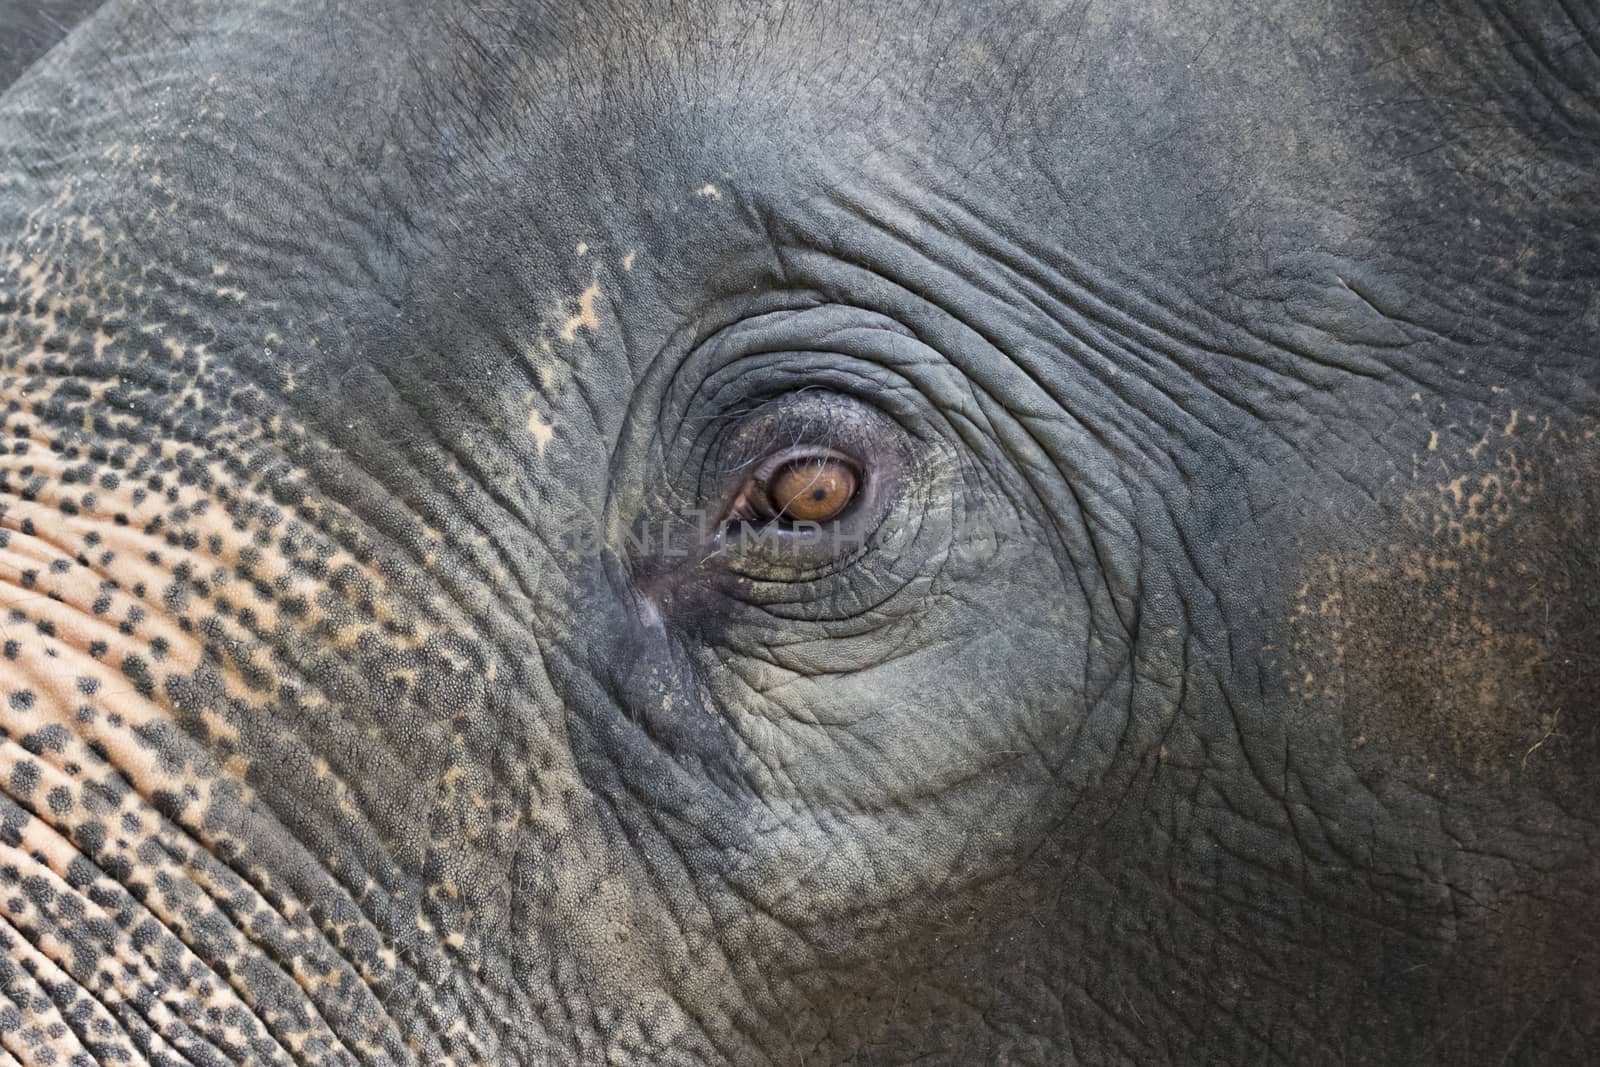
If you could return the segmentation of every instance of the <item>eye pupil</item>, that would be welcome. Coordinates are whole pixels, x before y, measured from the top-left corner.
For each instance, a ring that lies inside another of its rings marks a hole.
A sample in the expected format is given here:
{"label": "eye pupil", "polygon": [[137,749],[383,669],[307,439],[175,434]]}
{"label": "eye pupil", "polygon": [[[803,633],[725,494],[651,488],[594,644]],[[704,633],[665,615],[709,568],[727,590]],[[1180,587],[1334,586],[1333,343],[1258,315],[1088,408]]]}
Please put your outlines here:
{"label": "eye pupil", "polygon": [[834,458],[820,457],[796,460],[779,469],[769,482],[768,494],[775,515],[797,521],[827,522],[841,515],[855,497],[859,483],[857,473],[846,463]]}

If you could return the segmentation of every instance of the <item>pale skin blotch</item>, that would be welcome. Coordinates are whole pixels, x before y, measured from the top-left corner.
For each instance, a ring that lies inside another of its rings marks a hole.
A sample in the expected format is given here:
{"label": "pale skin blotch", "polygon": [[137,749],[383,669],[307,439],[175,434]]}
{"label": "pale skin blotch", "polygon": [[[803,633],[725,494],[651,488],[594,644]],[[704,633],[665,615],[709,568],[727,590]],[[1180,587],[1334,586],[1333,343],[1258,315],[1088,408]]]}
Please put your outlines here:
{"label": "pale skin blotch", "polygon": [[563,341],[570,342],[576,339],[577,330],[585,329],[592,333],[598,332],[599,322],[595,304],[600,293],[599,283],[594,283],[579,296],[579,312],[567,320],[560,332],[560,336]]}
{"label": "pale skin blotch", "polygon": [[546,421],[542,413],[535,408],[530,411],[527,422],[527,430],[533,438],[538,451],[541,457],[554,435],[554,425]]}

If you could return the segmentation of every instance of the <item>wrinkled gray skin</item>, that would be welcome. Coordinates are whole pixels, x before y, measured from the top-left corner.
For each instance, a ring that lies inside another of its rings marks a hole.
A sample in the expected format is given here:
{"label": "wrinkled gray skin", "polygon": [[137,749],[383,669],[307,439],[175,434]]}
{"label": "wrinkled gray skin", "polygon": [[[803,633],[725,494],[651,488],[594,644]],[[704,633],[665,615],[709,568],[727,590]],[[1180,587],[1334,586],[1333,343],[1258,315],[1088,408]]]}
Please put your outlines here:
{"label": "wrinkled gray skin", "polygon": [[[0,669],[0,1043],[10,1062],[645,1064],[1581,1063],[1600,1045],[1600,532],[1600,15],[1592,0],[1441,0],[1440,4],[974,3],[109,3],[62,39],[80,6],[0,3],[10,88],[0,100],[0,575],[6,613]],[[841,550],[781,525],[742,545],[728,503],[769,452],[830,446],[862,469],[868,489],[833,526],[860,539]]]}

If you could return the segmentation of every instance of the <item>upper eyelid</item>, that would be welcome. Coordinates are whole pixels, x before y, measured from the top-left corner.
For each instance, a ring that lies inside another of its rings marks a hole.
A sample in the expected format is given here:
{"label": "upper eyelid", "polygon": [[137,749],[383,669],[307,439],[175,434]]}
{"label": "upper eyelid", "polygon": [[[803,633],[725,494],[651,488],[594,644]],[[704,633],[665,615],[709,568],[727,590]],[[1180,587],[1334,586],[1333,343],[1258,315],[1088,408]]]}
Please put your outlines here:
{"label": "upper eyelid", "polygon": [[[731,474],[752,466],[763,464],[778,452],[802,449],[806,447],[802,443],[810,437],[811,421],[808,417],[805,424],[792,435],[791,443],[781,449],[774,450],[770,448],[754,452],[750,458],[743,459],[724,469],[719,473]],[[831,445],[821,444],[813,446],[823,451],[837,452]]]}
{"label": "upper eyelid", "polygon": [[751,478],[766,481],[789,463],[799,460],[818,460],[829,459],[845,463],[854,469],[858,474],[864,470],[865,464],[849,454],[830,447],[811,447],[794,445],[767,454],[755,463]]}

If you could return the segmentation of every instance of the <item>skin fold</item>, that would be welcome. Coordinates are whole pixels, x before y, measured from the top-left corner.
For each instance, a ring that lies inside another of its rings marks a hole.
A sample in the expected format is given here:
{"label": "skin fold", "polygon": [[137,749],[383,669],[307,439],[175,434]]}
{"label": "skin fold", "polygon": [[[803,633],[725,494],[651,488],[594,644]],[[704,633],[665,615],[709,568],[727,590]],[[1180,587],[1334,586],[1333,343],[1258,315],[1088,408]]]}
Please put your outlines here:
{"label": "skin fold", "polygon": [[[530,3],[117,1],[0,6],[0,919],[0,1064],[1581,1064],[1600,1047],[1600,487],[1600,10],[1589,0],[1249,5],[1220,1]],[[806,456],[850,504],[809,531],[775,518],[761,479]]]}

